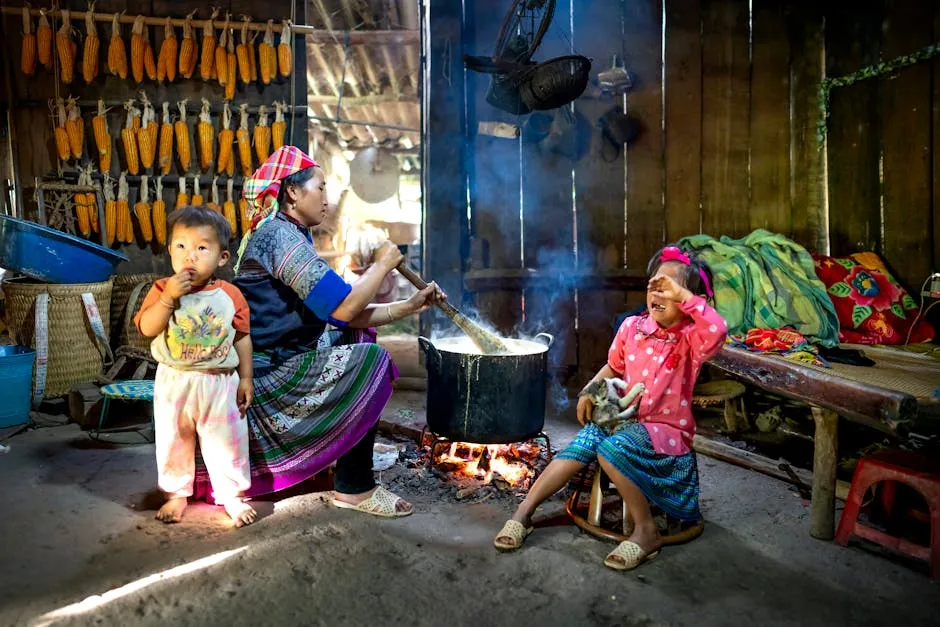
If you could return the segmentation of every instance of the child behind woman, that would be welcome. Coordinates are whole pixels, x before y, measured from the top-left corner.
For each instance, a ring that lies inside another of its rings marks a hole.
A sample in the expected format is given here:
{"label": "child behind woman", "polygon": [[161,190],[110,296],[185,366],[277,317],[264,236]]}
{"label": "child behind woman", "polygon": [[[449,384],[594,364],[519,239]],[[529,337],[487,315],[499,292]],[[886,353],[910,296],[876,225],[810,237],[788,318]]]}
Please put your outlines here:
{"label": "child behind woman", "polygon": [[155,517],[166,523],[179,522],[193,490],[197,438],[212,483],[214,500],[222,505],[238,527],[254,522],[257,512],[240,498],[240,493],[249,488],[248,429],[244,416],[253,394],[252,347],[250,335],[248,305],[238,288],[213,276],[228,261],[231,227],[221,214],[205,206],[190,206],[173,211],[167,219],[168,248],[175,275],[155,282],[134,321],[143,336],[154,338],[150,348],[158,364],[154,390],[154,413],[158,484],[168,499]]}
{"label": "child behind woman", "polygon": [[532,529],[531,518],[537,507],[565,485],[580,470],[596,459],[613,482],[634,519],[634,532],[605,558],[605,565],[617,570],[630,570],[657,554],[662,542],[650,509],[651,502],[668,514],[683,521],[700,520],[696,459],[691,447],[695,426],[690,407],[693,387],[703,365],[719,351],[726,337],[727,324],[702,296],[712,296],[707,270],[697,259],[670,245],[655,254],[648,266],[647,313],[624,319],[610,348],[607,363],[591,381],[618,376],[630,387],[643,382],[647,391],[640,399],[636,419],[610,436],[590,421],[594,407],[592,397],[582,394],[577,405],[577,418],[584,427],[571,444],[557,455],[533,485],[524,501],[496,537],[494,547],[503,551],[518,549]]}

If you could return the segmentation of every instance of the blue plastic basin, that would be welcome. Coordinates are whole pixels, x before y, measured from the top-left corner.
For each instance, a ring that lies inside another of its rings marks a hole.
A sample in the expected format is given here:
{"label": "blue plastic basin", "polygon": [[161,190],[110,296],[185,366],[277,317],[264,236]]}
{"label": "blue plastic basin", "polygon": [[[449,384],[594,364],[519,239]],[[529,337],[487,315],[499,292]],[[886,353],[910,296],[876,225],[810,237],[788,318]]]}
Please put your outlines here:
{"label": "blue plastic basin", "polygon": [[81,283],[93,283],[106,281],[114,274],[117,263],[129,260],[125,255],[69,234],[31,222],[0,214],[0,268],[18,272],[43,282],[72,284]]}
{"label": "blue plastic basin", "polygon": [[29,418],[35,351],[29,347],[14,345],[0,345],[0,428],[19,425],[27,422]]}

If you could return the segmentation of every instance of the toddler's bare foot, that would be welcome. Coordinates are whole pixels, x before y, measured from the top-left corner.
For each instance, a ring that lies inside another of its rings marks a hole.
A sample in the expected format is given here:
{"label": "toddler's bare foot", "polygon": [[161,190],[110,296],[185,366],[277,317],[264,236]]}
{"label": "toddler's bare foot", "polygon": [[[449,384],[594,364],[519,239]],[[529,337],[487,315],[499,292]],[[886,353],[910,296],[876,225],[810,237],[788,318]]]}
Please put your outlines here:
{"label": "toddler's bare foot", "polygon": [[180,522],[183,513],[187,506],[188,502],[187,497],[174,497],[167,500],[165,504],[160,508],[155,517],[158,520],[167,524],[176,523]]}
{"label": "toddler's bare foot", "polygon": [[239,499],[234,499],[223,504],[226,511],[233,521],[236,527],[240,527],[248,525],[254,522],[257,518],[257,512],[247,503]]}

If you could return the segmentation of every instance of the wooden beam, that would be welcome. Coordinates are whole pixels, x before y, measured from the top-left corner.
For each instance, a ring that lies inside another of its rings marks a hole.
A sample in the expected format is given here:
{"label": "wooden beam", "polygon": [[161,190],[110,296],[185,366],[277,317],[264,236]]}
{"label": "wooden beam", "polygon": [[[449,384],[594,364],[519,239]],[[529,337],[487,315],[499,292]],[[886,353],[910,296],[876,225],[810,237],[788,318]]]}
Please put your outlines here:
{"label": "wooden beam", "polygon": [[830,540],[834,538],[835,494],[837,463],[838,429],[838,414],[832,411],[813,406],[812,411],[816,427],[814,442],[814,460],[811,511],[811,535],[817,539]]}
{"label": "wooden beam", "polygon": [[645,290],[648,280],[646,273],[641,270],[574,271],[563,273],[549,271],[545,272],[529,268],[517,269],[490,269],[467,271],[464,276],[464,282],[468,290],[476,292],[498,290],[549,289],[574,288],[583,289],[640,290]]}

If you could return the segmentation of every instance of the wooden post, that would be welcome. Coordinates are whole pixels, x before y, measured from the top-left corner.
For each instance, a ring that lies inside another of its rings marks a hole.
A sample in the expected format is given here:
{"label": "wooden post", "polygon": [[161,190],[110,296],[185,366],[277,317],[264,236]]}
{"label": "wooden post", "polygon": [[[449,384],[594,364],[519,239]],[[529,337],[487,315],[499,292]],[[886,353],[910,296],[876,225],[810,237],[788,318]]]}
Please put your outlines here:
{"label": "wooden post", "polygon": [[811,511],[811,535],[817,539],[830,540],[834,538],[834,519],[838,439],[838,416],[835,412],[813,406],[812,411],[815,423],[814,458]]}

